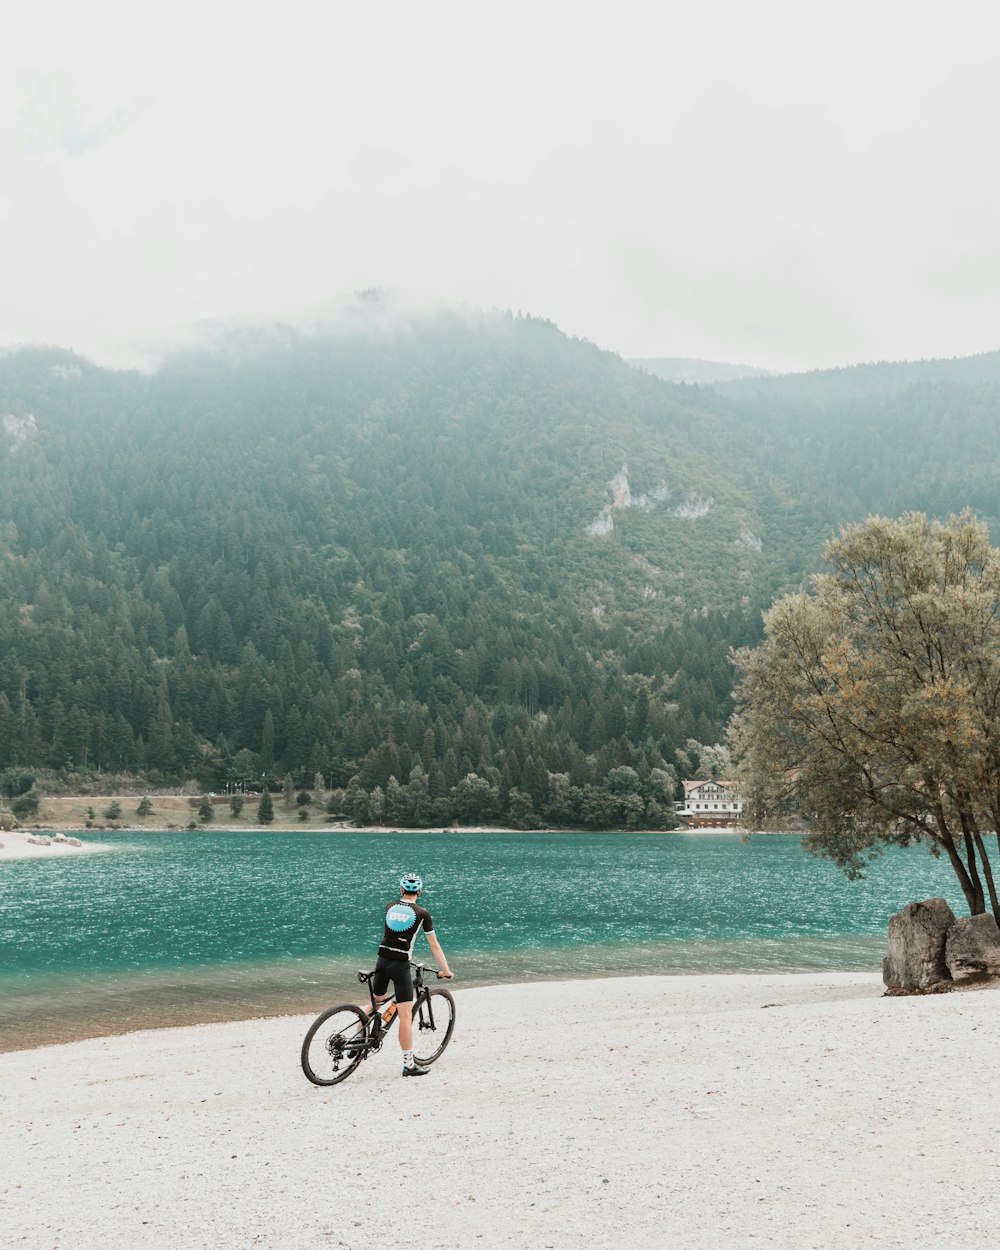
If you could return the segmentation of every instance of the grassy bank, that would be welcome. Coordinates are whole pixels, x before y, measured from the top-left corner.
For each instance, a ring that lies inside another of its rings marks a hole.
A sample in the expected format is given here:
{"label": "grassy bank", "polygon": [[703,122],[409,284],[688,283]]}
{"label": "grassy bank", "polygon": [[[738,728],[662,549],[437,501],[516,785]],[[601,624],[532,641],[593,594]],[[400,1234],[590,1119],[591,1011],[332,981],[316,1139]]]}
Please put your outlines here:
{"label": "grassy bank", "polygon": [[[258,828],[257,811],[260,796],[247,796],[241,812],[235,816],[231,810],[229,796],[213,796],[210,800],[213,806],[212,818],[204,822],[199,815],[202,796],[174,795],[149,795],[151,810],[140,815],[139,807],[142,796],[87,795],[83,796],[42,796],[37,814],[21,823],[25,829],[61,832],[118,829],[186,829],[193,823],[197,826],[237,829]],[[339,823],[320,806],[311,804],[306,810],[306,819],[301,819],[297,805],[286,806],[281,795],[273,795],[274,818],[269,827],[276,829],[327,828]],[[120,813],[115,819],[107,814],[116,802],[120,807]]]}

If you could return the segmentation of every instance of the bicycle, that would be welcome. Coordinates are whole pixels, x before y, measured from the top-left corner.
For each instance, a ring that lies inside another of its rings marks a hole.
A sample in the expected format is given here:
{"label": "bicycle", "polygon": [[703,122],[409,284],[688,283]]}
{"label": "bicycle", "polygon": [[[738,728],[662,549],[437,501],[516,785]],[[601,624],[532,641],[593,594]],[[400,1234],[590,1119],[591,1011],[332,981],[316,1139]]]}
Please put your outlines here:
{"label": "bicycle", "polygon": [[[367,985],[371,1002],[370,1013],[354,1004],[340,1004],[325,1011],[311,1025],[302,1044],[301,1063],[305,1076],[317,1086],[330,1086],[344,1080],[370,1055],[380,1049],[397,1018],[397,1006],[394,995],[377,1005],[371,982],[374,972],[357,971],[358,982]],[[422,1067],[437,1061],[450,1042],[454,1029],[456,1014],[455,1002],[450,992],[443,989],[431,989],[424,984],[423,974],[434,970],[439,980],[442,976],[433,969],[410,962],[414,971],[413,1044],[414,1058]]]}

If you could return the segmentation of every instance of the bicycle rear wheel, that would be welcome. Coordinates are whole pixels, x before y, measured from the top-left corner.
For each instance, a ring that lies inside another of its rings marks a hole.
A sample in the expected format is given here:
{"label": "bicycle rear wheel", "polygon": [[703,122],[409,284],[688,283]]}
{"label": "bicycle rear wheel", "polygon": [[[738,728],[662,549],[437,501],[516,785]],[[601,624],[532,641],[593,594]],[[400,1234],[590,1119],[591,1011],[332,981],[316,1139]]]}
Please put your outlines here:
{"label": "bicycle rear wheel", "polygon": [[301,1051],[301,1063],[305,1076],[313,1083],[320,1086],[329,1086],[344,1080],[358,1065],[366,1052],[367,1042],[366,1034],[367,1016],[358,1006],[344,1004],[333,1007],[319,1016],[310,1027],[304,1039]]}
{"label": "bicycle rear wheel", "polygon": [[456,1009],[453,997],[447,990],[433,989],[417,1001],[413,1015],[413,1051],[415,1059],[424,1067],[438,1059],[451,1040],[455,1023]]}

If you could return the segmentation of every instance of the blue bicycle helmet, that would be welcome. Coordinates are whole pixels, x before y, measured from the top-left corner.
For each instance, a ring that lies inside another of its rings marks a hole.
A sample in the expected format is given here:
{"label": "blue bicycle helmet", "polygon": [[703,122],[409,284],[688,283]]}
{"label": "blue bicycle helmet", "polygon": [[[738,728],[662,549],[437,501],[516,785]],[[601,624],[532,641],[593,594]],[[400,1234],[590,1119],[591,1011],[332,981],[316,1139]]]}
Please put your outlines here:
{"label": "blue bicycle helmet", "polygon": [[416,873],[407,873],[402,878],[400,884],[400,889],[402,893],[409,894],[417,894],[422,890],[423,886],[422,880]]}

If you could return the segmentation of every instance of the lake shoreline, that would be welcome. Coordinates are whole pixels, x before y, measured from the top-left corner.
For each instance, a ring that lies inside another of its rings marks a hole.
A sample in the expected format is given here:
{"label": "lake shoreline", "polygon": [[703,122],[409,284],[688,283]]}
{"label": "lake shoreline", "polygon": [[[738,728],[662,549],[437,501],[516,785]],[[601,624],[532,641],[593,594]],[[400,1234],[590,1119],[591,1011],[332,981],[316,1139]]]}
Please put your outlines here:
{"label": "lake shoreline", "polygon": [[[693,1250],[758,1243],[784,1250],[813,1245],[904,1247],[925,1243],[986,1244],[997,1212],[986,1185],[970,1191],[941,1169],[941,1159],[990,1158],[1000,1099],[997,1083],[981,1083],[976,1117],[940,1114],[940,1107],[962,1107],[968,1071],[989,1072],[1000,1063],[995,991],[886,999],[878,974],[828,973],[805,975],[613,978],[454,989],[458,1012],[454,1040],[437,1065],[415,1087],[401,1086],[397,1038],[333,1089],[310,1086],[298,1067],[308,1015],[144,1032],[0,1055],[6,1237],[12,1244],[93,1247],[135,1240],[152,1250],[194,1244],[213,1250],[245,1245],[282,1246],[412,1239],[412,1211],[390,1203],[369,1179],[384,1160],[387,1141],[410,1140],[426,1176],[445,1177],[434,1200],[433,1245],[499,1248],[543,1244],[562,1250],[622,1244],[652,1250],[668,1242]],[[574,1030],[581,1013],[614,1026]]]}
{"label": "lake shoreline", "polygon": [[[252,988],[207,1002],[199,995],[197,982],[188,982],[185,993],[165,1002],[155,982],[130,984],[123,976],[116,985],[111,1003],[104,1002],[107,985],[91,985],[68,1002],[52,996],[39,1011],[40,1003],[8,996],[8,1013],[0,1012],[0,1054],[39,1049],[54,1045],[128,1036],[140,1032],[161,1032],[194,1027],[200,1028],[272,1020],[297,1015],[312,1018],[335,1002],[353,1002],[365,1008],[368,993],[356,983],[355,970],[372,966],[375,959],[360,958],[336,964],[332,959],[324,988],[288,985],[277,998],[264,998]],[[703,965],[686,967],[586,969],[530,972],[524,971],[507,979],[466,973],[446,987],[461,990],[571,983],[583,986],[606,980],[641,980],[652,978],[807,976],[824,974],[814,965],[776,967],[749,962],[743,967],[728,964],[709,970]],[[870,963],[863,960],[835,971],[850,975],[865,975],[875,971],[882,954]]]}
{"label": "lake shoreline", "polygon": [[[373,826],[357,826],[336,822],[318,826],[299,821],[277,819],[265,825],[227,822],[197,822],[194,829],[205,832],[236,833],[259,829],[277,833],[305,832],[319,834],[418,834],[422,835],[461,834],[481,834],[521,836],[544,834],[586,834],[640,836],[694,836],[717,835],[754,836],[780,836],[797,835],[802,831],[758,831],[751,834],[743,828],[734,826],[680,827],[668,830],[638,829],[613,829],[591,830],[576,828],[543,828],[526,830],[500,826],[464,826],[412,827],[387,825]],[[49,836],[60,833],[83,837],[104,833],[185,833],[193,831],[186,827],[149,823],[97,823],[88,827],[87,823],[42,821],[19,827],[16,833]]]}
{"label": "lake shoreline", "polygon": [[[143,796],[135,793],[126,795],[42,795],[37,814],[18,827],[22,832],[85,835],[103,832],[186,831],[195,828],[232,832],[264,828],[275,832],[416,833],[463,833],[518,834],[594,832],[614,834],[730,834],[743,836],[746,832],[741,826],[723,825],[703,827],[681,826],[668,830],[642,830],[614,829],[589,831],[569,828],[522,830],[490,824],[436,826],[429,828],[415,828],[390,825],[354,826],[349,821],[327,816],[319,804],[301,808],[286,805],[280,795],[273,796],[274,820],[262,825],[256,818],[259,795],[238,796],[244,798],[242,809],[236,816],[230,810],[231,795],[208,795],[214,814],[207,822],[198,817],[201,797],[187,794],[153,794],[146,797],[151,809],[141,814],[137,810]],[[307,818],[302,820],[299,811],[306,810]]]}
{"label": "lake shoreline", "polygon": [[[371,967],[387,904],[396,896],[401,872],[416,867],[427,884],[426,898],[449,959],[465,986],[578,979],[584,987],[605,976],[671,976],[878,971],[885,952],[885,924],[908,899],[942,895],[941,864],[918,849],[890,849],[861,882],[848,882],[834,866],[803,853],[796,837],[612,835],[440,834],[252,830],[227,833],[204,827],[191,831],[94,833],[92,840],[115,851],[51,864],[0,865],[5,904],[5,960],[0,972],[0,1048],[7,1050],[143,1029],[320,1011],[327,1004],[361,994],[354,973]],[[483,885],[488,882],[494,905],[483,909]],[[433,963],[421,945],[416,957]]]}

